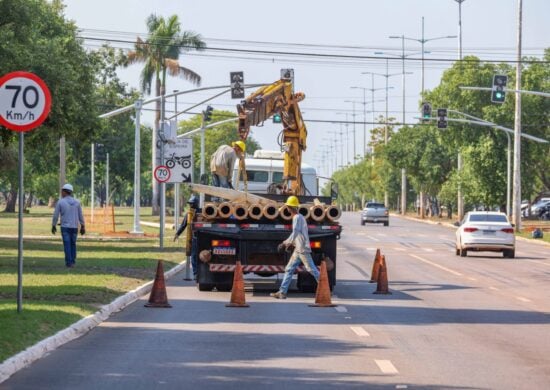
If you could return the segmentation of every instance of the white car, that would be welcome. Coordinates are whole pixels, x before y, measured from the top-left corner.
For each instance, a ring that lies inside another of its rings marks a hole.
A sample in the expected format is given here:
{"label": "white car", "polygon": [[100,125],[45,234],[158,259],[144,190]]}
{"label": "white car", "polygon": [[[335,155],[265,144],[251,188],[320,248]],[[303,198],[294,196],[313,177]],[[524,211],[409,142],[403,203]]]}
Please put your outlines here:
{"label": "white car", "polygon": [[504,213],[487,211],[474,211],[467,213],[456,232],[456,256],[466,257],[468,251],[487,251],[502,252],[505,258],[515,258],[515,236],[513,227]]}

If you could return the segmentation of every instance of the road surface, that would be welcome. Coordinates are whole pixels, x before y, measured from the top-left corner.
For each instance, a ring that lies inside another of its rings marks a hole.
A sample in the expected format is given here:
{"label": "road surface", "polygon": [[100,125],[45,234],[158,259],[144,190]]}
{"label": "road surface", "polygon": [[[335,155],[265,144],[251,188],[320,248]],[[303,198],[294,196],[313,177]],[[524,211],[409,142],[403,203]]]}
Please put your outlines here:
{"label": "road surface", "polygon": [[[497,253],[470,254],[465,259],[454,255],[454,229],[392,217],[389,227],[373,225],[360,226],[358,213],[344,213],[341,221],[344,229],[338,248],[338,270],[333,302],[339,305],[334,308],[312,308],[313,294],[290,293],[287,300],[275,300],[263,289],[245,294],[249,308],[226,308],[230,293],[199,291],[179,274],[168,282],[168,294],[172,309],[149,309],[143,307],[146,297],[118,313],[83,337],[67,344],[0,384],[1,389],[328,389],[549,389],[550,383],[550,247],[517,241],[516,259],[505,259]],[[373,295],[376,285],[368,282],[375,251],[378,247],[386,257],[391,295]]]}

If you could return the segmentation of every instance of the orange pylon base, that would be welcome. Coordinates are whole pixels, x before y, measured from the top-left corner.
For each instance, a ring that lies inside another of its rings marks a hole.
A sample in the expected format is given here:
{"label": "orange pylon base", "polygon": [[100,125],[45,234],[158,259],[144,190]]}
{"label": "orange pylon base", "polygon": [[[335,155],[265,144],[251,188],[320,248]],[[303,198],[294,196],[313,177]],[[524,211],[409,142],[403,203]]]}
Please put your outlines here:
{"label": "orange pylon base", "polygon": [[230,302],[224,306],[229,307],[239,307],[241,308],[250,306],[246,303],[245,296],[244,283],[242,267],[241,262],[237,261],[234,273],[233,284],[231,294]]}
{"label": "orange pylon base", "polygon": [[163,269],[162,260],[159,260],[158,262],[155,279],[153,285],[150,295],[148,303],[144,305],[145,307],[162,308],[169,308],[173,307],[168,303]]}
{"label": "orange pylon base", "polygon": [[331,299],[331,293],[329,285],[327,268],[326,261],[322,261],[319,280],[317,287],[315,299],[315,303],[308,306],[315,307],[334,307],[338,305],[332,304]]}

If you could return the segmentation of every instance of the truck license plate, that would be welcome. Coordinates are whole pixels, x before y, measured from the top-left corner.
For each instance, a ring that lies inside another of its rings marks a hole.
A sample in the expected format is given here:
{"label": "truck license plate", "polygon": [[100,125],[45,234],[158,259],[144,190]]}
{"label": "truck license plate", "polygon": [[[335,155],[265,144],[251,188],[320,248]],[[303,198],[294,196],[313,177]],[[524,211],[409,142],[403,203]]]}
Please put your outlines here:
{"label": "truck license plate", "polygon": [[236,248],[230,247],[214,247],[213,250],[213,254],[216,255],[235,255],[236,253]]}

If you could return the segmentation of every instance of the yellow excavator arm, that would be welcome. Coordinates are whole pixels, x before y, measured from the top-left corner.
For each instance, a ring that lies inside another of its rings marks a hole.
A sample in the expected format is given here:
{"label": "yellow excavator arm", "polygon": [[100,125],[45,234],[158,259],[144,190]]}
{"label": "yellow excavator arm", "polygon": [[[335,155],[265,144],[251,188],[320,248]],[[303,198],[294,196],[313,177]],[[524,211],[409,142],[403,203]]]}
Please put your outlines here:
{"label": "yellow excavator arm", "polygon": [[306,150],[307,131],[298,104],[306,96],[301,92],[293,93],[292,82],[288,79],[281,79],[269,85],[260,88],[240,103],[237,107],[239,117],[238,134],[243,141],[247,139],[251,126],[258,126],[278,112],[281,116],[283,127],[282,149],[284,153],[284,164],[283,179],[285,183],[284,193],[295,195],[304,195],[304,188],[302,184],[301,173],[302,152]]}

